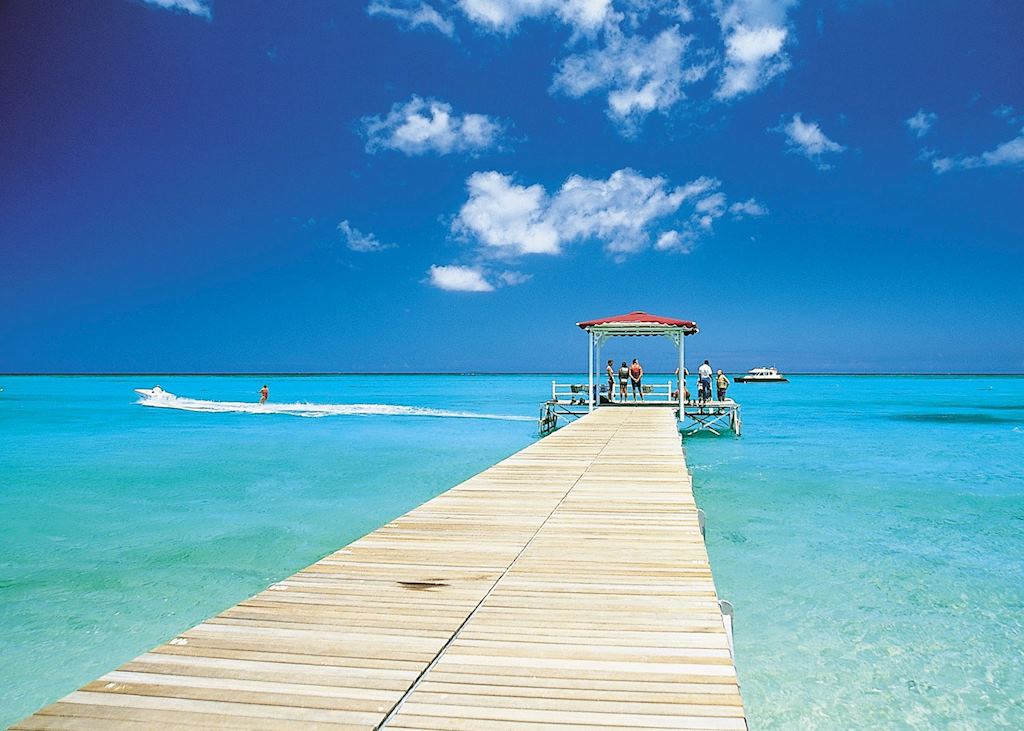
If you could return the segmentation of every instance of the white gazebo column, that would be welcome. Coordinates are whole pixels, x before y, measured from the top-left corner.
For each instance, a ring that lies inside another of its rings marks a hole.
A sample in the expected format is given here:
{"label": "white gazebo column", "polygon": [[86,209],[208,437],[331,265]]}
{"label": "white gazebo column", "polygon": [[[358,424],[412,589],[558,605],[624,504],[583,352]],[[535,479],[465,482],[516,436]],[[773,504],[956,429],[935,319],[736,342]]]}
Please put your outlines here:
{"label": "white gazebo column", "polygon": [[588,412],[592,412],[594,408],[594,396],[593,392],[594,380],[594,371],[595,339],[592,329],[589,333],[588,386]]}
{"label": "white gazebo column", "polygon": [[679,406],[679,416],[680,422],[685,418],[685,361],[684,357],[685,349],[685,331],[680,328],[678,344],[679,360],[678,392]]}
{"label": "white gazebo column", "polygon": [[[601,352],[603,337],[599,335],[596,340],[595,375],[597,386],[597,394],[599,396],[601,384],[603,383],[605,377],[605,373],[602,366]],[[600,406],[599,398],[596,398],[596,406]]]}

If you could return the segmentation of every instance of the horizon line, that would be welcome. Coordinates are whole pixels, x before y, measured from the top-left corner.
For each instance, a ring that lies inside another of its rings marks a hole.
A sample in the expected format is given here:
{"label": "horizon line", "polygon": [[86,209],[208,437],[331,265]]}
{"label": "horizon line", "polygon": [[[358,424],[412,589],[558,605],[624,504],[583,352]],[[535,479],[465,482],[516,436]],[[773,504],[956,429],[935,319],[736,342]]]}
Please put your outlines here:
{"label": "horizon line", "polygon": [[[0,377],[8,376],[13,377],[40,376],[64,377],[165,376],[200,376],[215,377],[238,376],[433,376],[466,376],[521,375],[537,376],[546,375],[580,375],[583,371],[488,371],[467,370],[463,371],[372,371],[360,372],[338,371],[213,371],[179,372],[167,371],[85,372],[0,372]],[[793,376],[995,376],[1017,377],[1024,376],[1024,372],[974,372],[928,371],[788,371],[782,375]],[[647,374],[666,374],[674,377],[674,372],[653,370]],[[748,371],[727,371],[727,373],[745,373]]]}

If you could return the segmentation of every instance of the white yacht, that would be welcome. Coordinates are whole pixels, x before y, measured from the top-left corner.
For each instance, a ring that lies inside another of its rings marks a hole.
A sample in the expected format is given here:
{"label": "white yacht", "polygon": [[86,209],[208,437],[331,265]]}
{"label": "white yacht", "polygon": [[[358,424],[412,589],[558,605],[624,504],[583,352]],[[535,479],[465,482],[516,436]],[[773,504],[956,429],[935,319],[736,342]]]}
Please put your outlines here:
{"label": "white yacht", "polygon": [[776,367],[760,367],[751,369],[744,375],[735,377],[734,381],[738,383],[751,382],[787,382],[788,379],[778,371]]}

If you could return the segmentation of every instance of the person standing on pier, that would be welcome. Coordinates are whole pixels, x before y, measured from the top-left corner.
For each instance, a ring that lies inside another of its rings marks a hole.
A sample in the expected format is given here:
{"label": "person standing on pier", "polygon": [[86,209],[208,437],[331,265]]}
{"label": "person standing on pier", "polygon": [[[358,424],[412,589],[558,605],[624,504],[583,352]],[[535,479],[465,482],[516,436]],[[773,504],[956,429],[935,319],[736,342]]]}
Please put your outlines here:
{"label": "person standing on pier", "polygon": [[717,401],[724,401],[726,398],[726,392],[731,382],[720,368],[717,372]]}
{"label": "person standing on pier", "polygon": [[624,403],[627,399],[627,385],[629,380],[630,370],[625,361],[622,361],[618,374],[619,378],[620,394],[620,402]]}
{"label": "person standing on pier", "polygon": [[629,376],[632,389],[633,400],[636,401],[637,394],[639,393],[641,402],[644,400],[642,388],[642,383],[643,369],[635,357],[629,369]]}
{"label": "person standing on pier", "polygon": [[708,360],[705,360],[698,370],[699,383],[698,394],[698,400],[703,401],[710,400],[712,392],[712,388],[711,383],[713,374],[713,370],[710,365]]}
{"label": "person standing on pier", "polygon": [[609,359],[606,366],[606,370],[608,385],[608,401],[614,401],[615,383],[615,375],[613,367],[613,361]]}
{"label": "person standing on pier", "polygon": [[679,398],[679,388],[683,389],[683,396],[684,402],[690,400],[690,395],[685,378],[689,375],[688,370],[684,368],[682,377],[680,377],[680,372],[678,366],[675,370],[675,375],[678,380],[678,388],[671,396],[673,402]]}

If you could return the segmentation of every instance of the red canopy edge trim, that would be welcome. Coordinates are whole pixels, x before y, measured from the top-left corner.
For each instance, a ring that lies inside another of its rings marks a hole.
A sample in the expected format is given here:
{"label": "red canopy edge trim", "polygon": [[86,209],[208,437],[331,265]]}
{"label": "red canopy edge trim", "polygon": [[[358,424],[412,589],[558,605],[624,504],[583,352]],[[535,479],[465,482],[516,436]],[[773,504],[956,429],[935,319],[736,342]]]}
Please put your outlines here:
{"label": "red canopy edge trim", "polygon": [[630,313],[576,323],[580,328],[585,330],[595,326],[604,325],[660,325],[670,327],[675,327],[688,330],[697,330],[697,324],[692,321],[654,315],[641,311],[635,311]]}

